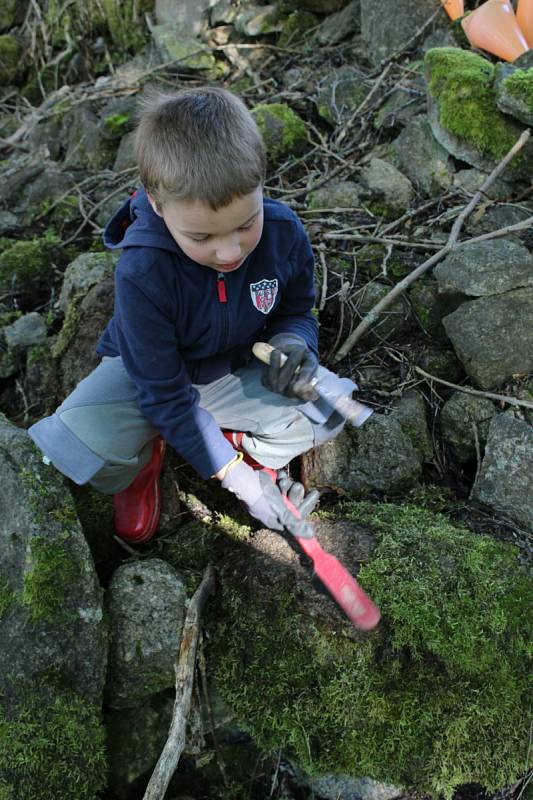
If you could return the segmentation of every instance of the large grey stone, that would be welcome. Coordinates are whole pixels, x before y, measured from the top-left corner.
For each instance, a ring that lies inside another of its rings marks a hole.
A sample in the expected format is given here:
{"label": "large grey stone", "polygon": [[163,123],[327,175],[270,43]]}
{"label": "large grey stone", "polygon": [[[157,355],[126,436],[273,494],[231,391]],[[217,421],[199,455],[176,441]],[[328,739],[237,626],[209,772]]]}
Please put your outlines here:
{"label": "large grey stone", "polygon": [[89,550],[76,515],[71,497],[61,476],[50,466],[45,466],[41,456],[25,432],[0,417],[0,588],[0,693],[5,712],[22,700],[21,694],[29,686],[40,686],[51,678],[63,686],[67,686],[91,702],[101,706],[107,646],[102,609],[102,596]]}
{"label": "large grey stone", "polygon": [[374,156],[361,170],[360,175],[361,183],[372,202],[385,206],[386,210],[394,212],[403,212],[411,206],[415,193],[411,181],[390,163]]}
{"label": "large grey stone", "polygon": [[497,413],[493,403],[487,398],[475,396],[457,390],[444,404],[441,411],[441,426],[443,437],[451,447],[456,458],[461,462],[466,462],[482,454],[487,440],[488,432],[491,421]]}
{"label": "large grey stone", "polygon": [[440,293],[456,293],[473,297],[484,296],[503,293],[509,290],[533,285],[533,256],[525,246],[513,238],[502,238],[463,245],[450,253],[433,271],[438,282]]}
{"label": "large grey stone", "polygon": [[116,153],[117,143],[103,138],[100,128],[98,118],[89,105],[85,104],[74,108],[65,118],[64,127],[67,132],[67,149],[62,163],[64,167],[75,169],[101,170],[112,167]]}
{"label": "large grey stone", "polygon": [[421,461],[410,437],[394,415],[374,414],[359,430],[347,426],[336,439],[302,456],[303,477],[306,484],[315,487],[328,487],[350,493],[365,494],[374,491],[392,495],[400,494],[416,485],[421,475]]}
{"label": "large grey stone", "polygon": [[497,415],[491,424],[484,458],[480,472],[472,491],[473,498],[489,506],[533,532],[533,428],[528,423],[515,418],[509,413]]}
{"label": "large grey stone", "polygon": [[149,696],[174,685],[174,663],[178,648],[184,619],[186,595],[182,579],[170,565],[158,558],[124,564],[115,572],[106,597],[106,606],[109,618],[111,642],[106,692],[109,705],[113,708],[133,708],[144,703]]}
{"label": "large grey stone", "polygon": [[425,402],[423,396],[415,390],[409,390],[403,394],[400,400],[394,409],[394,416],[411,441],[421,461],[425,462],[430,461],[433,455],[433,444],[427,420]]}
{"label": "large grey stone", "polygon": [[417,117],[407,124],[392,145],[396,160],[401,169],[418,189],[424,195],[432,196],[447,191],[451,187],[453,179],[453,165],[448,151],[438,143],[433,135],[426,116]]}
{"label": "large grey stone", "polygon": [[360,30],[360,0],[352,0],[343,10],[327,17],[321,25],[316,35],[320,44],[331,46],[337,44]]}
{"label": "large grey stone", "polygon": [[533,371],[533,288],[520,288],[498,295],[483,297],[464,303],[455,311],[443,319],[445,330],[468,374],[482,389],[489,389],[497,386],[515,374]]}
{"label": "large grey stone", "polygon": [[26,349],[34,345],[42,343],[46,337],[46,324],[42,316],[37,312],[31,312],[24,315],[8,326],[3,329],[3,334],[8,348],[17,349]]}
{"label": "large grey stone", "polygon": [[[368,48],[368,54],[372,61],[377,64],[408,43],[414,35],[434,13],[435,9],[434,3],[430,0],[395,0],[394,5],[388,0],[361,0],[361,26],[362,36]],[[433,28],[444,22],[440,19],[434,21]]]}
{"label": "large grey stone", "polygon": [[343,208],[352,208],[360,206],[360,190],[358,186],[354,181],[346,180],[332,180],[322,187],[309,193],[307,199],[309,209],[328,208],[326,209]]}
{"label": "large grey stone", "polygon": [[97,253],[83,253],[68,265],[65,271],[57,306],[66,314],[70,300],[77,294],[86,294],[90,288],[96,284],[113,276],[114,271],[118,258],[118,254],[114,252],[101,252]]}
{"label": "large grey stone", "polygon": [[[405,298],[401,297],[381,313],[371,328],[370,335],[383,339],[387,339],[404,334],[412,329],[415,323],[409,304]],[[390,287],[376,281],[372,281],[365,285],[362,292],[357,296],[357,313],[363,318],[385,296],[389,293]]]}

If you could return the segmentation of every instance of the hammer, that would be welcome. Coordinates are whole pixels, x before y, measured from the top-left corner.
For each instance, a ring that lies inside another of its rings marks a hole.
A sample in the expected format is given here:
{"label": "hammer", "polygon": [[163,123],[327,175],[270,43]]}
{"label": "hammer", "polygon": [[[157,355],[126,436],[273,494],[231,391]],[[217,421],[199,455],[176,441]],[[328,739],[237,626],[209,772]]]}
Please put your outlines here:
{"label": "hammer", "polygon": [[[339,396],[322,386],[319,378],[316,376],[309,381],[309,384],[319,396],[323,399],[345,419],[355,427],[360,427],[369,417],[374,412],[371,408],[347,396]],[[270,355],[275,348],[271,345],[263,342],[256,342],[252,348],[254,355],[261,361],[266,364],[270,364]],[[280,357],[282,366],[288,358],[283,353]]]}

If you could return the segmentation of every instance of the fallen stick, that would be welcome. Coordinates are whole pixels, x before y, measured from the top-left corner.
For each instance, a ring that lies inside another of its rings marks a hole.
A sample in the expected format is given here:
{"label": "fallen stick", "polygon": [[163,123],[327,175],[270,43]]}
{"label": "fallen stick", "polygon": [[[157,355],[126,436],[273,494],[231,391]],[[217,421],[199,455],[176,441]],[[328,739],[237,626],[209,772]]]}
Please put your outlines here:
{"label": "fallen stick", "polygon": [[[338,350],[333,359],[335,364],[344,358],[377,319],[383,310],[395,301],[397,297],[419,277],[440,261],[451,251],[472,241],[480,241],[481,237],[461,242],[457,242],[458,235],[466,219],[486,192],[490,186],[516,154],[521,150],[530,138],[530,130],[525,130],[510,150],[485,180],[480,188],[455,221],[445,246],[429,258],[402,280],[370,310],[357,327]],[[503,235],[511,229],[517,230],[523,223],[517,225],[509,226],[493,233],[491,238],[495,238],[496,234]]]}
{"label": "fallen stick", "polygon": [[167,739],[144,794],[143,800],[163,800],[170,781],[176,769],[185,744],[186,725],[189,714],[194,677],[200,618],[205,603],[214,586],[214,572],[212,567],[207,567],[205,571],[200,585],[190,601],[183,628],[179,652],[175,663],[176,693],[172,719]]}
{"label": "fallen stick", "polygon": [[469,387],[458,385],[432,375],[421,368],[415,365],[414,370],[429,381],[433,381],[464,393],[480,397],[483,397],[517,407],[521,407],[533,409],[533,402],[522,400],[516,398],[490,392],[478,390]]}

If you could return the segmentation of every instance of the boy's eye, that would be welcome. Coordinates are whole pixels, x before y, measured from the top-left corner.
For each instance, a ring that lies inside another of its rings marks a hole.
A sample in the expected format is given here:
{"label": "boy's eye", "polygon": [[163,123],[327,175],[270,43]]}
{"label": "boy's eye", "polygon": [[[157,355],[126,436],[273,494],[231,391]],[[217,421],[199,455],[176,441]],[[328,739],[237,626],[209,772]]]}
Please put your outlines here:
{"label": "boy's eye", "polygon": [[244,225],[238,228],[238,230],[247,230],[251,229],[253,225],[255,220],[250,223],[246,225]]}
{"label": "boy's eye", "polygon": [[190,236],[189,237],[193,242],[198,243],[206,242],[207,241],[209,237],[207,236],[206,236],[202,238],[197,238]]}

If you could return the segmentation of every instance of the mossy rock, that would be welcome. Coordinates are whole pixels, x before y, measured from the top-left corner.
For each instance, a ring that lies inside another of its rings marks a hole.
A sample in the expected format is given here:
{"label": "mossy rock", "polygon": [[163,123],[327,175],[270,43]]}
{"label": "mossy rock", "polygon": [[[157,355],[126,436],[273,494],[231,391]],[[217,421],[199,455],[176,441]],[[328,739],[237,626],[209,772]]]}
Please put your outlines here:
{"label": "mossy rock", "polygon": [[306,33],[317,26],[318,22],[318,18],[313,14],[305,10],[297,9],[290,13],[288,17],[283,20],[283,29],[278,38],[278,46],[283,47],[293,45],[300,42],[305,39]]}
{"label": "mossy rock", "polygon": [[[435,137],[452,155],[482,169],[490,169],[499,162],[515,143],[523,131],[523,126],[499,110],[496,101],[495,78],[495,67],[490,61],[475,53],[457,48],[433,48],[426,53],[425,62],[430,121]],[[530,178],[531,151],[527,145],[512,161],[508,168],[510,174]]]}
{"label": "mossy rock", "polygon": [[52,282],[55,262],[61,257],[60,242],[56,234],[49,234],[43,237],[17,241],[3,251],[0,255],[0,293],[12,293],[25,296],[37,300],[43,297],[44,291],[48,290]]}
{"label": "mossy rock", "polygon": [[28,688],[24,702],[8,715],[0,708],[0,738],[2,745],[0,752],[0,799],[27,800],[92,800],[106,785],[107,763],[104,745],[104,732],[101,722],[100,709],[93,703],[69,689],[39,684],[37,688]]}
{"label": "mossy rock", "polygon": [[251,111],[263,137],[268,154],[274,160],[293,154],[297,154],[301,152],[307,141],[307,128],[305,122],[286,103],[264,103],[255,106]]}
{"label": "mossy rock", "polygon": [[[372,634],[359,634],[332,614],[328,620],[323,599],[321,608],[311,602],[314,592],[309,584],[305,592],[297,578],[298,568],[285,553],[260,552],[273,538],[254,537],[253,548],[234,557],[220,571],[220,590],[212,660],[218,689],[259,746],[268,751],[285,750],[286,756],[313,777],[335,772],[354,777],[368,777],[450,799],[457,785],[476,782],[491,792],[515,782],[523,772],[528,747],[530,694],[527,656],[533,586],[520,567],[514,547],[452,525],[445,517],[413,505],[349,502],[340,510],[343,518],[331,521],[338,534],[330,542],[344,541],[344,560],[354,568],[349,555],[361,527],[374,533],[378,543],[361,568],[358,579],[381,608],[383,622]],[[343,527],[352,520],[352,540]]]}
{"label": "mossy rock", "polygon": [[505,113],[510,114],[528,126],[533,125],[533,67],[526,70],[513,68],[510,64],[497,64],[496,69],[496,86],[498,107]]}
{"label": "mossy rock", "polygon": [[22,46],[19,40],[10,34],[0,36],[0,85],[4,86],[10,84],[15,81],[20,73],[22,56]]}

